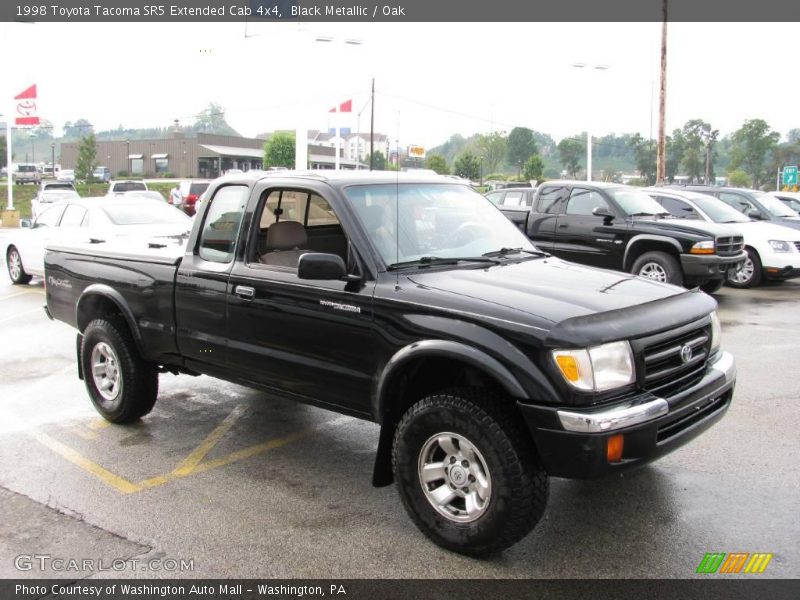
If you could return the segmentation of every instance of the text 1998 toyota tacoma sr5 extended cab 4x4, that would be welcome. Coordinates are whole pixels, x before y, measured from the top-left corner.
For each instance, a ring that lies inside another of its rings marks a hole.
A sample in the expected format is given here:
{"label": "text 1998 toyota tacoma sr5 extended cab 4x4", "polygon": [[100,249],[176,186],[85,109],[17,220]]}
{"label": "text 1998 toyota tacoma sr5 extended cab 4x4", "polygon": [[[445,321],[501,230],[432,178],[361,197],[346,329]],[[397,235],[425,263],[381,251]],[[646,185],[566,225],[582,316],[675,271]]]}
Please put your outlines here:
{"label": "text 1998 toyota tacoma sr5 extended cab 4x4", "polygon": [[620,471],[653,460],[697,436],[722,417],[731,401],[736,376],[733,356],[721,350],[715,300],[704,294],[623,273],[576,265],[541,252],[487,200],[468,187],[443,178],[411,174],[280,172],[231,175],[212,182],[186,245],[141,242],[141,249],[90,244],[50,248],[46,256],[47,313],[78,328],[79,373],[97,410],[110,422],[130,422],[150,412],[156,400],[159,372],[207,374],[379,423],[381,427],[373,477],[376,486],[397,482],[403,504],[418,527],[437,544],[476,557],[503,550],[525,536],[541,518],[548,498],[548,477],[589,478]]}

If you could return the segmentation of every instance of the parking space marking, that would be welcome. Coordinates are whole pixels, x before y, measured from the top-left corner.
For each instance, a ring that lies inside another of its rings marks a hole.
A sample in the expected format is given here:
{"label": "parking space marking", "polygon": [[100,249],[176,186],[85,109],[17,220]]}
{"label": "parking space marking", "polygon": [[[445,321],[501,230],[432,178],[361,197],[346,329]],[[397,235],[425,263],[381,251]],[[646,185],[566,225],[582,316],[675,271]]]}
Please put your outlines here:
{"label": "parking space marking", "polygon": [[237,405],[234,409],[206,438],[195,450],[191,453],[172,471],[172,475],[180,477],[185,476],[192,473],[205,457],[220,441],[228,432],[244,412],[244,405]]}
{"label": "parking space marking", "polygon": [[10,321],[15,320],[24,315],[31,314],[37,312],[44,313],[43,307],[37,307],[37,308],[24,311],[16,314],[10,317],[5,317],[7,318],[0,319],[0,324]]}
{"label": "parking space marking", "polygon": [[48,448],[67,460],[98,478],[104,483],[110,486],[120,492],[126,494],[141,491],[141,487],[109,471],[103,467],[81,455],[76,451],[42,432],[35,430],[28,432],[38,441]]}
{"label": "parking space marking", "polygon": [[28,294],[33,294],[44,295],[44,290],[24,290],[5,295],[0,296],[0,300],[10,299],[13,298]]}

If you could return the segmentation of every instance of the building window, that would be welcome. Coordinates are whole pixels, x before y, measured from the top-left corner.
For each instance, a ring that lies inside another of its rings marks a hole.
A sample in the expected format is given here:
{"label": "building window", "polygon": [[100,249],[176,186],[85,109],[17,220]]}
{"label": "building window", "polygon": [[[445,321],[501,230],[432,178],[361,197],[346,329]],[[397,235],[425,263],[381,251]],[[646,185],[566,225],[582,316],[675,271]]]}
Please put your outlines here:
{"label": "building window", "polygon": [[163,174],[169,171],[168,158],[154,158],[155,166],[155,174]]}
{"label": "building window", "polygon": [[131,174],[138,175],[142,175],[144,171],[144,160],[141,158],[132,158],[131,161]]}

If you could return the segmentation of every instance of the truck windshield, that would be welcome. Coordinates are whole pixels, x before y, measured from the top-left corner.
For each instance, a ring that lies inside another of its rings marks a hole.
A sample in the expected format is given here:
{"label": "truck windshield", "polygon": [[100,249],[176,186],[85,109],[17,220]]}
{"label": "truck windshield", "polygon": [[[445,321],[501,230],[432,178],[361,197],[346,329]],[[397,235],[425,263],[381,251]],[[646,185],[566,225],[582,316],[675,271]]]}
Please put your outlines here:
{"label": "truck windshield", "polygon": [[754,195],[768,213],[775,217],[797,217],[798,215],[783,202],[771,195],[761,192],[753,192]]}
{"label": "truck windshield", "polygon": [[524,234],[495,207],[489,200],[463,185],[431,183],[402,183],[398,184],[363,185],[346,188],[345,193],[374,245],[387,265],[412,262],[431,257],[438,259],[477,257],[506,248],[522,251],[536,251],[534,247]]}
{"label": "truck windshield", "polygon": [[627,215],[651,215],[668,214],[662,206],[647,194],[636,189],[620,188],[612,188],[607,191]]}

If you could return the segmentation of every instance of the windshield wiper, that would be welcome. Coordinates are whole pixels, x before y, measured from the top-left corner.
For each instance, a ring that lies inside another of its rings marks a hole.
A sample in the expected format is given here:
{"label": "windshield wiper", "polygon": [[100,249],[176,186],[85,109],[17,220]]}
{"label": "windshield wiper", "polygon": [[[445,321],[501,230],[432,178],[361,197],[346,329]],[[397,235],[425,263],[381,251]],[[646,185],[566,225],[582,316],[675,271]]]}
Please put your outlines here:
{"label": "windshield wiper", "polygon": [[529,250],[521,248],[510,248],[504,247],[498,250],[487,252],[482,255],[483,257],[506,256],[510,254],[516,254],[523,253],[539,257],[547,257],[551,256],[550,254],[542,251],[534,250]]}
{"label": "windshield wiper", "polygon": [[410,267],[422,267],[446,265],[455,265],[461,262],[478,262],[482,263],[501,264],[498,260],[484,256],[470,257],[446,257],[424,256],[419,259],[394,263],[387,266],[387,270],[395,270]]}

